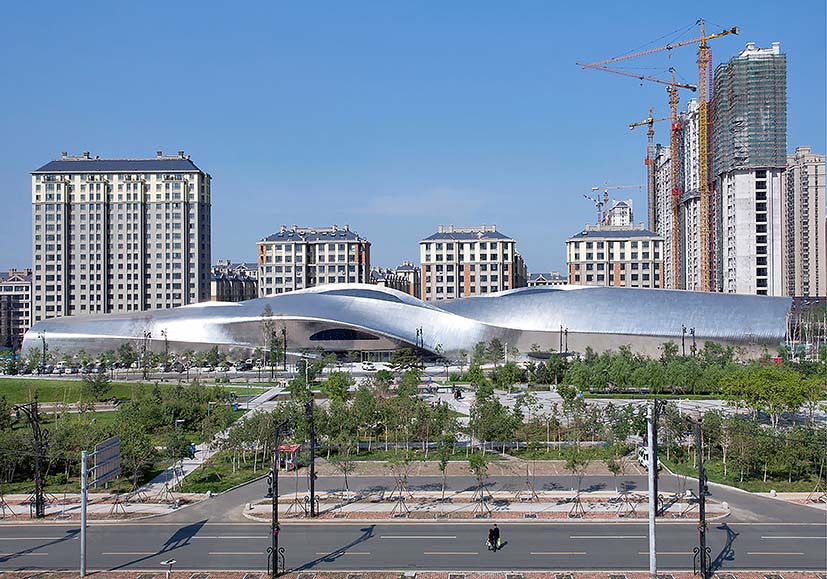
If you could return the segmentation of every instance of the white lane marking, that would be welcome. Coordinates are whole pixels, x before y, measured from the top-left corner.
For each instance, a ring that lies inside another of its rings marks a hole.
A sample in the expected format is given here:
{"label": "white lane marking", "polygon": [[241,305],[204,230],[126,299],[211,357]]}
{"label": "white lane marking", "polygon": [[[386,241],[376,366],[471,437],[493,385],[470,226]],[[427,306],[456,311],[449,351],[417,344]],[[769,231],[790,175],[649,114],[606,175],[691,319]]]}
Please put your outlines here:
{"label": "white lane marking", "polygon": [[827,541],[827,537],[823,536],[762,536],[761,539],[792,539],[796,540],[807,539],[816,539],[824,541]]}
{"label": "white lane marking", "polygon": [[263,540],[269,538],[265,535],[247,536],[201,536],[197,535],[191,538],[196,539],[218,539],[222,540],[233,539],[241,539],[245,540],[254,539],[259,539]]}
{"label": "white lane marking", "polygon": [[644,539],[648,537],[641,535],[620,535],[616,536],[606,535],[572,535],[569,539]]}
{"label": "white lane marking", "polygon": [[456,536],[424,536],[402,535],[382,535],[379,539],[456,539]]}
{"label": "white lane marking", "polygon": [[0,541],[12,541],[35,540],[48,540],[69,539],[75,537],[68,537],[57,536],[53,537],[4,537],[0,538]]}

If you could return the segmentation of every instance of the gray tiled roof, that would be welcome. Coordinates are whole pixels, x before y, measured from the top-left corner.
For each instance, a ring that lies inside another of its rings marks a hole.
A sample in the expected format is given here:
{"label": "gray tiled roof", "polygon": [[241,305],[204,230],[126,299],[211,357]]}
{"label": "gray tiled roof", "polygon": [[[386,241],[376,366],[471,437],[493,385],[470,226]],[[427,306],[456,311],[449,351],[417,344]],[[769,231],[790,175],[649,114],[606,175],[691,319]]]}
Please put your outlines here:
{"label": "gray tiled roof", "polygon": [[636,230],[592,230],[582,231],[569,239],[625,238],[641,237],[650,238],[662,238],[655,233],[648,230],[634,229]]}
{"label": "gray tiled roof", "polygon": [[200,172],[199,168],[190,160],[186,158],[175,158],[173,159],[77,159],[55,160],[48,163],[33,172],[34,173],[68,173],[91,172],[156,172],[161,171],[184,172]]}
{"label": "gray tiled roof", "polygon": [[437,232],[427,237],[422,241],[445,240],[453,240],[457,241],[470,240],[487,240],[491,239],[500,240],[510,240],[511,238],[497,231],[489,231],[485,232]]}
{"label": "gray tiled roof", "polygon": [[31,273],[17,271],[12,280],[11,272],[6,271],[4,272],[0,272],[0,282],[7,282],[11,281],[12,283],[16,282],[25,281],[29,282],[32,281],[32,277]]}
{"label": "gray tiled roof", "polygon": [[541,273],[533,273],[529,274],[529,281],[536,281],[540,279],[549,280],[566,280],[567,278],[563,276],[558,273],[540,272]]}
{"label": "gray tiled roof", "polygon": [[316,241],[367,241],[351,230],[341,229],[335,231],[319,229],[319,231],[299,232],[288,230],[276,233],[266,237],[261,241],[307,241],[311,242]]}

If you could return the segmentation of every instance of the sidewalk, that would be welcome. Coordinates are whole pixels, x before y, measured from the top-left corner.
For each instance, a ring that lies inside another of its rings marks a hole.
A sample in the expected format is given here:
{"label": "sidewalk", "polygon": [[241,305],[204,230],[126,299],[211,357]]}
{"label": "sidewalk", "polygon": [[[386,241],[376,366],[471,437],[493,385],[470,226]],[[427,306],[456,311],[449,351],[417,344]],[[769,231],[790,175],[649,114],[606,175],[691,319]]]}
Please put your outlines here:
{"label": "sidewalk", "polygon": [[[106,493],[90,493],[87,508],[87,515],[90,520],[100,520],[117,521],[170,513],[184,505],[199,502],[207,497],[202,494],[183,494],[177,493],[173,496],[146,495],[125,503],[126,495],[117,495]],[[80,519],[80,493],[47,496],[46,513],[45,522],[73,521]],[[5,507],[0,506],[0,523],[16,523],[33,519],[28,495],[4,495]]]}
{"label": "sidewalk", "polygon": [[[161,495],[166,487],[172,490],[181,484],[182,480],[200,467],[212,457],[217,451],[218,446],[215,442],[225,436],[227,431],[217,435],[215,440],[202,443],[196,446],[194,455],[192,459],[180,460],[159,474],[139,489],[144,493],[150,496]],[[264,392],[239,407],[249,411],[227,429],[234,428],[254,412],[271,410],[277,404],[270,401],[284,390],[283,386],[275,386]]]}
{"label": "sidewalk", "polygon": [[[360,494],[337,491],[319,493],[319,519],[345,519],[349,521],[432,519],[447,519],[456,520],[486,518],[519,521],[562,519],[614,520],[645,519],[648,515],[648,496],[646,492],[632,492],[621,494],[603,491],[580,494],[578,504],[576,491],[540,491],[533,494],[528,489],[518,492],[487,492],[484,507],[478,502],[476,490],[447,492],[445,502],[441,501],[441,491],[420,491],[405,494],[405,503],[399,503],[398,494],[383,491]],[[698,504],[691,496],[664,495],[663,519],[692,520],[698,516]],[[281,497],[278,510],[287,519],[294,517],[299,521],[305,517],[303,506],[307,504],[307,493],[301,492]],[[272,504],[268,498],[244,506],[244,515],[250,520],[270,521]],[[707,518],[712,521],[729,513],[726,503],[707,500]]]}

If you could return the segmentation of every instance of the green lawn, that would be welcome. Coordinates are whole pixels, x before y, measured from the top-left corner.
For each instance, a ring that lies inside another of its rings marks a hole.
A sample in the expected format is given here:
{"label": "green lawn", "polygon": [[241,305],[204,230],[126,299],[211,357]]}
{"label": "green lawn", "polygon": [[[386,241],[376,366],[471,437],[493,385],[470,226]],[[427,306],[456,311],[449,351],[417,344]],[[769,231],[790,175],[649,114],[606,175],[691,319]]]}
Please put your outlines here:
{"label": "green lawn", "polygon": [[180,489],[181,492],[204,493],[208,491],[215,493],[222,492],[238,485],[266,475],[270,467],[269,463],[258,462],[256,471],[254,473],[252,458],[246,463],[238,464],[236,472],[233,471],[229,453],[219,452],[211,458],[208,463],[185,478]]}
{"label": "green lawn", "polygon": [[[773,489],[779,492],[811,492],[816,484],[816,478],[800,479],[790,482],[786,479],[768,479],[765,484],[761,478],[746,479],[742,483],[739,479],[739,472],[736,466],[730,462],[727,475],[723,476],[723,463],[719,460],[711,460],[704,463],[708,481],[729,485],[751,492],[768,492]],[[697,467],[693,468],[692,463],[681,463],[674,460],[668,461],[661,454],[659,458],[671,471],[681,475],[697,477]]]}
{"label": "green lawn", "polygon": [[[80,400],[82,382],[78,380],[60,380],[33,378],[0,378],[0,392],[11,404],[20,404],[31,400],[36,390],[39,402],[64,402],[72,404]],[[109,396],[114,396],[123,400],[131,399],[138,393],[142,391],[148,392],[155,387],[155,383],[123,382],[113,382]],[[267,386],[252,386],[236,384],[220,384],[224,389],[242,396],[259,394],[268,390]],[[162,390],[174,388],[176,383],[162,382],[157,385]],[[218,385],[203,383],[204,388],[212,388]]]}

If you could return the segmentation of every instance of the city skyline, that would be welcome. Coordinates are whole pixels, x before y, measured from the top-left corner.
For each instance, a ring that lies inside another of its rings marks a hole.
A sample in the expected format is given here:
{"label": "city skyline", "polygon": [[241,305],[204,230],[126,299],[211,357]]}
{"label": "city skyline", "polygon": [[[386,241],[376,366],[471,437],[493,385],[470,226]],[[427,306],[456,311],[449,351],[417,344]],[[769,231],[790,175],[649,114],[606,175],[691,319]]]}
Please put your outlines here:
{"label": "city skyline", "polygon": [[[197,13],[172,6],[158,19],[152,5],[70,12],[56,6],[36,44],[28,30],[36,19],[27,6],[13,6],[20,28],[4,25],[2,45],[18,57],[8,64],[6,99],[5,133],[16,137],[3,143],[0,167],[8,223],[0,237],[5,249],[0,268],[29,266],[30,208],[23,195],[33,170],[65,150],[75,155],[85,150],[106,158],[151,156],[154,150],[188,150],[215,178],[213,259],[253,260],[256,241],[284,224],[347,224],[373,241],[373,263],[390,266],[416,258],[418,242],[439,224],[465,226],[494,223],[516,239],[530,271],[564,270],[565,240],[593,220],[593,206],[581,196],[602,183],[642,185],[630,193],[640,216],[645,205],[645,135],[627,129],[653,106],[657,117],[667,113],[663,87],[578,69],[574,60],[595,60],[658,41],[664,32],[681,28],[692,38],[696,17],[707,16],[709,30],[738,24],[742,34],[712,43],[714,64],[728,60],[750,41],[764,47],[777,40],[790,61],[788,147],[810,146],[815,153],[824,153],[824,80],[805,72],[824,69],[824,50],[806,28],[818,15],[787,23],[772,16],[765,3],[740,3],[721,8],[711,4],[656,12],[644,20],[628,9],[605,5],[600,20],[585,22],[586,7],[551,7],[529,2],[518,10],[477,3],[449,7],[329,6],[324,11],[301,7],[264,7],[256,21],[206,5]],[[153,28],[164,38],[189,18],[210,33],[183,30],[173,44],[148,46],[110,29],[98,39],[73,28],[81,19],[100,26],[117,18]],[[642,64],[675,66],[688,83],[696,76],[693,47]],[[65,64],[43,77],[44,66],[58,49]],[[169,74],[185,83],[184,97],[168,87]],[[48,30],[66,24],[70,35],[59,42]],[[666,129],[656,127],[656,141],[668,143]],[[82,72],[90,82],[65,86]],[[56,90],[43,89],[47,78],[54,78]],[[171,72],[165,62],[186,63]],[[681,94],[681,111],[692,95]]]}

